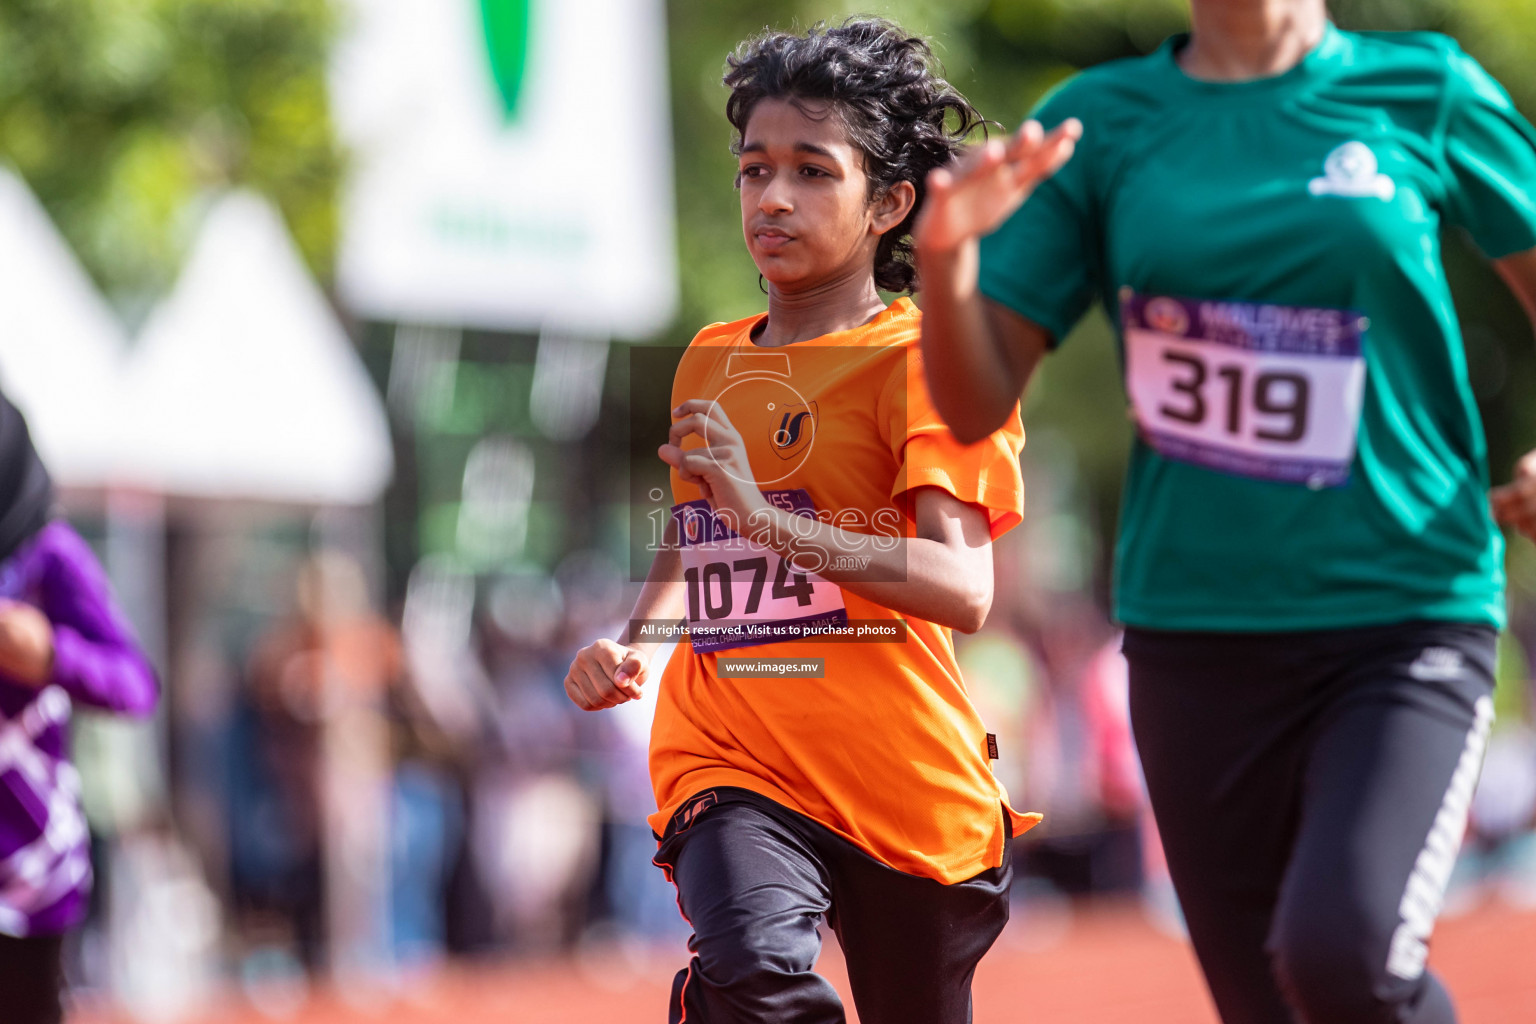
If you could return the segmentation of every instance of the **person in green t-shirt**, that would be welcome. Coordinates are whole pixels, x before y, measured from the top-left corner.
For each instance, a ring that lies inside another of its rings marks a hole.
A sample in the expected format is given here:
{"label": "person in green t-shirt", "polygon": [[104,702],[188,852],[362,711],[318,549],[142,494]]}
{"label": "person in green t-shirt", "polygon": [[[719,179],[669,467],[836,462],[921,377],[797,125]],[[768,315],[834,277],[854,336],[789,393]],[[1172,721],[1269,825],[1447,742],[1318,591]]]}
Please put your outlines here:
{"label": "person in green t-shirt", "polygon": [[1012,140],[990,142],[932,178],[914,246],[924,288],[924,361],[936,406],[962,441],[982,436],[1000,422],[1040,361],[1097,299],[1115,324],[1136,441],[1126,482],[1116,556],[1115,616],[1126,626],[1133,722],[1156,817],[1193,943],[1224,1021],[1454,1021],[1455,1010],[1424,963],[1491,723],[1493,646],[1504,620],[1501,521],[1536,538],[1536,452],[1521,460],[1512,483],[1489,491],[1484,446],[1441,254],[1442,226],[1467,230],[1536,319],[1536,135],[1500,86],[1449,38],[1429,33],[1349,33],[1330,25],[1323,0],[1192,0],[1193,29],[1145,57],[1108,63],[1066,81]]}

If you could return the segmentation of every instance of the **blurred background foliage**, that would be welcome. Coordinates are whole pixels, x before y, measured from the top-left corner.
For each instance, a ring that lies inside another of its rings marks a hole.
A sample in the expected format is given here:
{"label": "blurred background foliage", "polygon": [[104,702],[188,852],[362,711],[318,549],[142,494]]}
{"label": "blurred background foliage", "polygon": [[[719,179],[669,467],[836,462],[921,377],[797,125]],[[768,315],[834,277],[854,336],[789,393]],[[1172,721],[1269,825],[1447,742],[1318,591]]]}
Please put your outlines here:
{"label": "blurred background foliage", "polygon": [[337,19],[330,0],[3,0],[0,4],[0,155],[26,179],[106,293],[132,321],[167,290],[207,201],[231,184],[252,187],[278,202],[311,268],[327,280],[336,238],[336,199],[342,163],[327,110],[326,68]]}
{"label": "blurred background foliage", "polygon": [[[336,235],[338,188],[344,164],[325,106],[326,53],[340,26],[335,0],[0,0],[0,156],[23,173],[106,292],[131,320],[167,289],[206,199],[230,184],[249,185],[276,199],[316,275],[327,282]],[[756,275],[741,242],[721,76],[725,56],[744,38],[767,27],[793,28],[864,12],[885,15],[931,38],[950,79],[1001,125],[1016,126],[1045,89],[1083,66],[1148,51],[1187,23],[1186,0],[668,0],[683,303],[679,319],[663,341],[683,342],[704,323],[736,318],[763,308]],[[1130,437],[1106,324],[1096,315],[1049,365],[1029,398],[1027,421],[1034,434],[1059,432],[1074,452],[1095,529],[1105,536],[1112,529],[1119,475]],[[1446,249],[1465,325],[1473,381],[1487,421],[1493,477],[1504,479],[1516,454],[1536,445],[1536,351],[1515,303],[1465,243],[1452,238]],[[1523,0],[1337,0],[1329,5],[1341,27],[1439,30],[1453,34],[1501,80],[1529,114],[1536,111],[1536,23]]]}

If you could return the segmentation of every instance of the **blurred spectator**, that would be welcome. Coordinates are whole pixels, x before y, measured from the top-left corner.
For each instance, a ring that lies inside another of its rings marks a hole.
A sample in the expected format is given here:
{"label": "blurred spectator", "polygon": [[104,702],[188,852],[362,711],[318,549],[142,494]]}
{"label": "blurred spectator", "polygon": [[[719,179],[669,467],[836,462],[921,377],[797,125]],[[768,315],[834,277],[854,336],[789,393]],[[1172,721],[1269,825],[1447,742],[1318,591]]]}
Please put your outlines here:
{"label": "blurred spectator", "polygon": [[1047,816],[1039,839],[1023,844],[1024,874],[1041,877],[1063,892],[1074,895],[1137,891],[1142,881],[1139,815],[1142,806],[1136,756],[1129,729],[1126,689],[1116,636],[1102,612],[1082,595],[1056,594],[1032,629],[1045,680],[1027,734],[1039,809]]}
{"label": "blurred spectator", "polygon": [[79,776],[69,757],[68,730],[73,704],[142,716],[153,708],[158,695],[155,676],[111,594],[105,575],[88,546],[63,519],[53,519],[53,488],[20,412],[0,395],[0,987],[7,1020],[22,1024],[55,1024],[62,1019],[62,937],[84,918],[92,880],[89,838],[81,806]]}
{"label": "blurred spectator", "polygon": [[570,604],[561,585],[541,573],[504,576],[492,588],[488,614],[480,620],[482,651],[494,696],[498,755],[477,773],[473,815],[475,860],[490,893],[497,931],[521,951],[543,951],[570,946],[576,939],[587,914],[587,898],[598,862],[600,804],[585,784],[579,715],[562,697],[563,659],[559,644],[573,614],[588,610]]}
{"label": "blurred spectator", "polygon": [[444,950],[443,895],[460,834],[461,799],[451,770],[457,748],[411,681],[397,631],[370,607],[361,569],[345,555],[327,551],[306,561],[298,573],[294,616],[276,626],[258,645],[249,673],[256,776],[236,786],[264,792],[252,814],[234,816],[237,887],[244,893],[248,910],[278,916],[304,965],[347,969],[435,959]]}

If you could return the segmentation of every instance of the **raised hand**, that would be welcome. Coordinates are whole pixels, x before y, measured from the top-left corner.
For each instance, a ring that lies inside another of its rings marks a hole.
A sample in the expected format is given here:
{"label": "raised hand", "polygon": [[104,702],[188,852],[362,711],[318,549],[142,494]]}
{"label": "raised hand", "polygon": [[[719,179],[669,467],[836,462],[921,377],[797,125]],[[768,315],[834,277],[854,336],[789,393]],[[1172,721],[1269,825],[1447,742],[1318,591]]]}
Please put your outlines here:
{"label": "raised hand", "polygon": [[914,247],[934,253],[947,252],[998,228],[1027,198],[1034,189],[1068,162],[1083,131],[1081,121],[1069,118],[1047,135],[1037,121],[1028,121],[1008,141],[994,139],[968,150],[952,167],[933,170],[927,178],[927,196],[913,231]]}
{"label": "raised hand", "polygon": [[1536,451],[1529,452],[1517,463],[1513,480],[1508,484],[1490,490],[1490,505],[1497,522],[1513,527],[1528,538],[1536,542]]}

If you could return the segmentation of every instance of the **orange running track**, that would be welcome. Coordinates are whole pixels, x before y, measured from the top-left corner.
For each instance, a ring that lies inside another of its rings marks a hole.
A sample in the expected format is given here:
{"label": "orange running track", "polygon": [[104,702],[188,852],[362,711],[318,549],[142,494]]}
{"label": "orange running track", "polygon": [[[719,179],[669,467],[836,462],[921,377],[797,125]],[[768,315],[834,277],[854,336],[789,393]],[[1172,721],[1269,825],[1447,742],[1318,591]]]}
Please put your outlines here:
{"label": "orange running track", "polygon": [[[1024,920],[1015,919],[978,971],[975,988],[976,1021],[1043,1024],[1218,1024],[1187,944],[1157,932],[1135,908],[1097,910],[1036,912]],[[594,947],[569,960],[455,968],[392,992],[377,988],[345,998],[334,992],[317,992],[276,1018],[232,997],[202,1014],[180,1018],[180,1024],[267,1024],[277,1019],[296,1024],[657,1024],[664,1020],[671,973],[683,963],[683,949],[652,951]],[[1463,1024],[1511,1024],[1536,1020],[1536,912],[1488,906],[1441,923],[1433,943],[1431,965],[1446,979],[1460,1007]],[[820,968],[848,998],[836,941],[829,941]],[[122,1013],[82,1011],[71,1016],[69,1024],[131,1024]]]}

